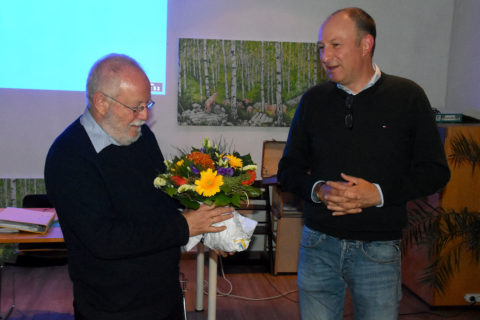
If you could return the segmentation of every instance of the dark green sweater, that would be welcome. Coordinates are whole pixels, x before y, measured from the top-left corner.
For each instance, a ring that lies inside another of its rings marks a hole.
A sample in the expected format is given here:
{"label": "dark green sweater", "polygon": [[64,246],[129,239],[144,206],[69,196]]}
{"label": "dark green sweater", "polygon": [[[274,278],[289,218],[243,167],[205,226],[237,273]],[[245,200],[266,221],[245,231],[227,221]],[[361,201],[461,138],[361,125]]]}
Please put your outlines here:
{"label": "dark green sweater", "polygon": [[78,119],[60,135],[49,150],[45,167],[45,179],[48,196],[56,208],[68,250],[69,272],[73,283],[75,304],[79,311],[89,319],[101,320],[120,319],[161,319],[169,314],[181,301],[181,292],[179,284],[179,270],[180,246],[186,244],[189,235],[188,226],[183,216],[179,212],[177,203],[162,192],[154,188],[153,183],[156,174],[165,170],[163,157],[153,134],[147,126],[142,126],[142,137],[130,146],[120,146],[110,145],[97,154],[94,149],[84,128]]}
{"label": "dark green sweater", "polygon": [[[371,87],[352,97],[353,129],[348,129],[345,125],[346,104],[347,93],[337,87],[335,83],[328,81],[311,88],[302,98],[293,120],[284,154],[279,164],[279,180],[283,189],[299,194],[305,199],[305,224],[310,228],[340,238],[359,240],[391,240],[401,238],[401,230],[406,222],[406,202],[435,192],[443,187],[449,180],[449,171],[439,133],[433,118],[429,102],[423,90],[413,82],[403,78],[382,74],[381,78]],[[314,183],[319,180],[341,180],[340,174],[342,172],[380,185],[384,196],[384,206],[380,208],[375,207],[364,209],[361,214],[333,217],[325,205],[313,203],[311,199],[311,193]]]}

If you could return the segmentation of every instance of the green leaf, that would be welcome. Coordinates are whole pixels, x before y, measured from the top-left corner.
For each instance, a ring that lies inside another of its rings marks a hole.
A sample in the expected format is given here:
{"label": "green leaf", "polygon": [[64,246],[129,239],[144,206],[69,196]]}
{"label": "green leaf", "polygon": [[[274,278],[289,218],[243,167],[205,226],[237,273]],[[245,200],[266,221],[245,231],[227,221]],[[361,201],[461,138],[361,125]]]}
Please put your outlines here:
{"label": "green leaf", "polygon": [[229,197],[222,193],[218,193],[214,198],[215,198],[215,206],[220,207],[226,206],[227,205],[231,202]]}
{"label": "green leaf", "polygon": [[245,191],[248,193],[249,197],[259,197],[262,193],[261,189],[255,187],[249,186],[244,186]]}
{"label": "green leaf", "polygon": [[240,195],[236,194],[232,196],[231,202],[233,206],[238,208],[239,206],[240,208],[241,203],[241,199]]}
{"label": "green leaf", "polygon": [[185,198],[181,198],[183,199],[180,199],[181,204],[185,206],[187,208],[195,210],[199,208],[200,204],[196,201]]}
{"label": "green leaf", "polygon": [[171,197],[172,197],[177,193],[177,189],[175,188],[169,187],[165,187],[164,189],[167,194]]}
{"label": "green leaf", "polygon": [[254,161],[252,159],[250,154],[247,154],[242,157],[241,157],[243,162],[243,166],[254,164]]}
{"label": "green leaf", "polygon": [[408,212],[409,216],[408,227],[405,233],[405,250],[414,245],[419,245],[426,246],[429,256],[432,261],[430,265],[426,267],[420,281],[430,286],[440,293],[443,293],[452,277],[460,268],[460,262],[467,258],[476,263],[480,262],[480,213],[471,211],[466,208],[459,212],[452,210],[447,211],[442,208],[434,208],[426,201],[418,200],[411,203],[417,207],[410,207]]}

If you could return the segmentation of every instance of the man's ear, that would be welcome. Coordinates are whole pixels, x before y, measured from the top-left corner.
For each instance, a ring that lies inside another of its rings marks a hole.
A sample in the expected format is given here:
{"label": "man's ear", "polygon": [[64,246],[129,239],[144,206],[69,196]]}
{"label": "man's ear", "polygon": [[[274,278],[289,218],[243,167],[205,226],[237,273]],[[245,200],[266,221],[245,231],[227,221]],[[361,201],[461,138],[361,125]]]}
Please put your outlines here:
{"label": "man's ear", "polygon": [[371,51],[372,52],[375,40],[371,34],[366,34],[362,39],[361,43],[362,49],[362,53],[364,56],[367,55],[371,55]]}
{"label": "man's ear", "polygon": [[110,107],[110,103],[106,100],[108,99],[105,95],[98,91],[96,92],[95,92],[92,98],[92,103],[96,113],[102,116],[104,116],[108,111]]}

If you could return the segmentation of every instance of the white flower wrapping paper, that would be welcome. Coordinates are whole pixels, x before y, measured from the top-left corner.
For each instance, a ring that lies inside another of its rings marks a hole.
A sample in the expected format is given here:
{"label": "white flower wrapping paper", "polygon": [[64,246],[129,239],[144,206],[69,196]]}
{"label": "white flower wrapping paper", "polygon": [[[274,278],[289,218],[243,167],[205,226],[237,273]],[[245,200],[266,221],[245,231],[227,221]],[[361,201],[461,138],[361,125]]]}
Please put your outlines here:
{"label": "white flower wrapping paper", "polygon": [[189,251],[194,247],[203,239],[204,245],[211,249],[220,250],[227,252],[238,252],[246,250],[248,247],[255,228],[258,222],[252,219],[246,217],[240,214],[236,211],[233,211],[233,218],[215,224],[212,226],[226,226],[227,228],[221,232],[213,233],[206,233],[189,238],[188,244],[184,246],[185,251]]}

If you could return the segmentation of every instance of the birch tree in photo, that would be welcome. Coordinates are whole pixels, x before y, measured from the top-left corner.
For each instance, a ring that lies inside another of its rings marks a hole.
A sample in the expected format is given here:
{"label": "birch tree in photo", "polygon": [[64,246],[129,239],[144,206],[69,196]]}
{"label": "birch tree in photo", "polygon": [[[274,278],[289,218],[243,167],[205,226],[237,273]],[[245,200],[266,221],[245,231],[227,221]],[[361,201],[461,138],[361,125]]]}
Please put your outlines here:
{"label": "birch tree in photo", "polygon": [[248,52],[245,60],[246,70],[246,78],[247,80],[246,85],[247,85],[246,89],[247,93],[250,92],[251,88],[252,80],[252,74],[251,70],[252,66],[251,59],[252,61],[252,54],[249,50]]}
{"label": "birch tree in photo", "polygon": [[211,44],[213,45],[210,48],[210,56],[213,61],[213,59],[216,60],[212,63],[210,63],[210,72],[212,76],[212,89],[214,93],[216,92],[217,78],[217,73],[218,59],[218,55],[215,54],[215,44]]}
{"label": "birch tree in photo", "polygon": [[219,46],[217,42],[213,48],[212,53],[216,58],[215,69],[215,86],[214,90],[216,93],[218,89],[217,88],[220,83],[221,79],[220,75],[221,69],[222,58],[220,53],[219,50]]}
{"label": "birch tree in photo", "polygon": [[270,42],[267,47],[267,61],[266,59],[267,67],[267,104],[271,105],[272,103],[273,105],[273,95],[272,93],[273,91],[272,86],[273,88],[272,77],[272,69],[270,55],[271,57]]}
{"label": "birch tree in photo", "polygon": [[[305,43],[302,45],[304,49],[303,54],[304,52],[304,57],[302,65],[302,81],[304,86],[305,84],[306,80],[307,81],[306,77],[307,73],[306,71],[307,66],[306,55],[307,54],[306,51],[308,51],[307,43],[306,45]],[[308,82],[307,83],[308,85]]]}
{"label": "birch tree in photo", "polygon": [[237,83],[236,79],[237,75],[236,76],[237,72],[236,49],[235,42],[233,39],[231,42],[230,56],[231,58],[231,114],[233,119],[235,120],[238,118],[237,105]]}
{"label": "birch tree in photo", "polygon": [[198,73],[199,91],[199,101],[203,101],[203,93],[202,82],[201,69],[202,71],[201,65],[200,50],[199,45],[199,41],[197,38],[196,43],[197,53],[198,69],[199,73]]}
{"label": "birch tree in photo", "polygon": [[307,43],[307,59],[306,63],[307,69],[307,81],[308,87],[310,87],[312,86],[311,65],[311,48]]}
{"label": "birch tree in photo", "polygon": [[225,51],[225,41],[223,40],[221,41],[222,47],[223,58],[224,76],[225,95],[225,99],[227,100],[231,97],[229,97],[228,78],[227,59],[227,57]]}
{"label": "birch tree in photo", "polygon": [[288,55],[287,71],[287,92],[290,93],[290,89],[291,73],[291,66],[292,58],[291,60],[292,52],[292,44],[290,43],[288,44],[289,48]]}
{"label": "birch tree in photo", "polygon": [[261,112],[265,113],[265,91],[264,87],[265,71],[265,58],[264,41],[261,41],[261,65],[260,80],[260,84],[261,104]]}
{"label": "birch tree in photo", "polygon": [[240,41],[239,56],[240,69],[241,83],[241,88],[242,100],[245,100],[245,67],[244,48],[244,41]]}
{"label": "birch tree in photo", "polygon": [[187,43],[184,43],[183,54],[183,89],[186,90],[187,84],[187,69],[188,65],[187,58],[188,60],[187,53]]}
{"label": "birch tree in photo", "polygon": [[275,49],[276,71],[276,106],[277,104],[276,113],[276,122],[279,126],[283,121],[283,117],[282,96],[282,56],[281,43],[276,41],[275,45]]}
{"label": "birch tree in photo", "polygon": [[207,99],[210,97],[209,78],[209,74],[208,69],[209,71],[208,64],[208,60],[207,55],[208,57],[207,48],[207,40],[205,39],[203,39],[203,64],[204,70],[205,90],[205,95]]}
{"label": "birch tree in photo", "polygon": [[286,62],[283,59],[283,53],[285,52],[285,48],[286,44],[285,45],[282,41],[280,44],[280,46],[282,54],[282,71],[283,69],[282,76],[282,88],[285,88],[286,86],[286,78],[287,72],[284,71],[287,70]]}
{"label": "birch tree in photo", "polygon": [[273,88],[272,77],[272,67],[269,59],[267,62],[267,84],[268,82],[267,89],[267,103],[271,105],[272,103],[273,105],[273,91],[272,86]]}
{"label": "birch tree in photo", "polygon": [[298,44],[296,45],[297,49],[297,76],[296,87],[297,91],[299,91],[301,86],[300,84],[301,76],[302,55],[302,50],[303,46],[300,44]]}
{"label": "birch tree in photo", "polygon": [[180,97],[182,94],[182,69],[184,70],[183,74],[185,74],[185,57],[183,48],[181,46],[182,43],[180,41],[179,46],[179,52],[180,58],[178,64],[178,79],[177,83],[178,91],[178,96]]}
{"label": "birch tree in photo", "polygon": [[192,73],[194,78],[197,79],[198,79],[197,70],[197,66],[195,50],[195,40],[192,41],[190,49],[191,49],[191,54],[190,58],[192,65]]}

